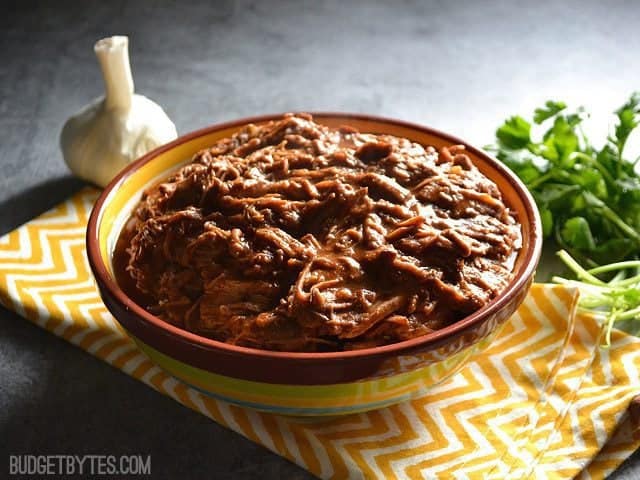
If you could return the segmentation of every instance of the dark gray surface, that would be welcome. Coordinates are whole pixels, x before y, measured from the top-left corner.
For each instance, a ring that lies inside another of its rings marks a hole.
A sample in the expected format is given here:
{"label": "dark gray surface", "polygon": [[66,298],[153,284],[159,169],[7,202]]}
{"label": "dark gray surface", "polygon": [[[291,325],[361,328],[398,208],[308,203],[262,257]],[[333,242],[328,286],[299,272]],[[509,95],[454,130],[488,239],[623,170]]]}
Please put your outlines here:
{"label": "dark gray surface", "polygon": [[[587,104],[598,114],[618,106],[633,89],[640,89],[639,35],[640,5],[636,2],[471,2],[401,2],[393,3],[291,2],[55,2],[36,4],[28,2],[3,3],[0,24],[0,235],[67,197],[83,184],[69,176],[59,151],[57,137],[65,119],[102,90],[101,76],[91,48],[95,39],[114,34],[128,34],[136,89],[163,105],[181,133],[216,122],[261,113],[295,110],[337,110],[372,113],[430,124],[481,145],[488,142],[497,123],[508,113],[526,112],[549,97]],[[7,453],[151,453],[154,478],[308,478],[306,472],[188,410],[7,311],[0,308],[0,477],[4,477]],[[640,455],[638,451],[613,478],[640,478]],[[603,124],[592,127],[602,135]]]}

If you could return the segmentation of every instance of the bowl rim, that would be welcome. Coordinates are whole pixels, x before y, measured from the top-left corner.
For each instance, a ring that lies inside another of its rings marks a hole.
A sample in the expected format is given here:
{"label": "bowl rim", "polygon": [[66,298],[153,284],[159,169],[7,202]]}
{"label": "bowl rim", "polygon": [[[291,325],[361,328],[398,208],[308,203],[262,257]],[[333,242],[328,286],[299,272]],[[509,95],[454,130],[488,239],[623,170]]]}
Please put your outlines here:
{"label": "bowl rim", "polygon": [[508,304],[517,293],[527,286],[527,282],[534,274],[540,258],[542,245],[542,230],[539,212],[529,191],[518,177],[502,163],[486,152],[457,137],[428,126],[387,117],[358,113],[319,111],[310,111],[309,114],[321,124],[322,118],[349,119],[395,125],[438,137],[454,145],[464,145],[465,149],[482,158],[504,177],[520,198],[528,217],[530,234],[522,243],[525,255],[521,270],[500,294],[479,310],[444,328],[425,335],[387,345],[349,351],[327,352],[282,352],[232,345],[202,336],[172,325],[147,311],[128,297],[111,276],[101,256],[98,235],[104,207],[111,196],[116,194],[118,187],[130,177],[135,171],[161,154],[191,140],[225,129],[241,127],[251,123],[261,123],[280,118],[288,112],[244,117],[240,119],[214,124],[188,133],[147,153],[124,168],[103,190],[95,203],[89,218],[86,236],[86,244],[89,264],[100,287],[106,289],[111,296],[129,311],[161,334],[169,334],[196,347],[232,354],[255,357],[259,359],[291,359],[305,362],[370,358],[393,355],[418,348],[423,349],[440,345],[449,337],[455,337],[493,315]]}

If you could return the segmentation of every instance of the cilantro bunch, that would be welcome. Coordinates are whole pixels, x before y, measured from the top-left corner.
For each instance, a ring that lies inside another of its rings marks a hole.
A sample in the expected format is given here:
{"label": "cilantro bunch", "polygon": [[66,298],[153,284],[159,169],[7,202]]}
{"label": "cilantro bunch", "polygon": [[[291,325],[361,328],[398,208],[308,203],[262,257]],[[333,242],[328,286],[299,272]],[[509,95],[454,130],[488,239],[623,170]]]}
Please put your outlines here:
{"label": "cilantro bunch", "polygon": [[584,109],[568,112],[564,102],[548,101],[543,107],[536,109],[533,115],[533,122],[542,133],[534,137],[531,123],[520,116],[514,116],[506,120],[496,131],[496,145],[488,148],[519,176],[531,192],[540,210],[545,239],[553,238],[559,246],[588,268],[640,256],[640,177],[634,170],[640,158],[628,159],[623,156],[629,135],[640,123],[640,92],[632,95],[622,107],[615,111],[616,119],[614,130],[600,149],[596,148],[584,134],[581,125],[586,116]]}

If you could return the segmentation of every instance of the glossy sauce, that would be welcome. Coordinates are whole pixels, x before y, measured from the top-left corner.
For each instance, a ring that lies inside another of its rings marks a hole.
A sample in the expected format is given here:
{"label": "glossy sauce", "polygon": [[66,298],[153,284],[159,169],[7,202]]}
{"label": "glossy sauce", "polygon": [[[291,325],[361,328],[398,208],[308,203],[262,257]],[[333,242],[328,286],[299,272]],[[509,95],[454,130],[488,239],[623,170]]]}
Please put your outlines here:
{"label": "glossy sauce", "polygon": [[450,324],[479,309],[502,291],[511,279],[511,260],[520,247],[520,228],[502,199],[498,188],[475,168],[461,145],[436,150],[397,137],[359,133],[351,128],[332,129],[317,124],[307,115],[290,115],[262,126],[249,125],[233,136],[197,154],[190,164],[146,191],[118,240],[113,259],[117,282],[135,301],[167,322],[224,342],[258,348],[291,351],[328,351],[362,348],[395,342],[423,335]]}

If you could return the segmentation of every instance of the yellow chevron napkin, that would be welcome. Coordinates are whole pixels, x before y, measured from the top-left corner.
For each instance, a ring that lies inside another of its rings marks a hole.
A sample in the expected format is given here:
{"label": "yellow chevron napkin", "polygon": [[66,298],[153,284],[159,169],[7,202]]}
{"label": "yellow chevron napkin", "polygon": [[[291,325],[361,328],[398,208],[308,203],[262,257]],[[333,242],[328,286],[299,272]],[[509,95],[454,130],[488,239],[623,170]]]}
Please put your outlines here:
{"label": "yellow chevron napkin", "polygon": [[60,205],[0,239],[0,302],[38,325],[63,338],[191,408],[292,461],[321,478],[494,478],[498,479],[553,478],[604,478],[640,445],[626,410],[631,398],[640,392],[640,339],[615,331],[610,349],[600,349],[601,329],[594,318],[576,312],[577,291],[559,286],[535,285],[523,305],[507,324],[488,350],[472,359],[461,372],[418,399],[381,410],[336,418],[289,418],[242,409],[217,401],[187,387],[152,364],[133,344],[103,306],[92,279],[85,254],[84,237],[87,219],[98,192],[87,188]]}

